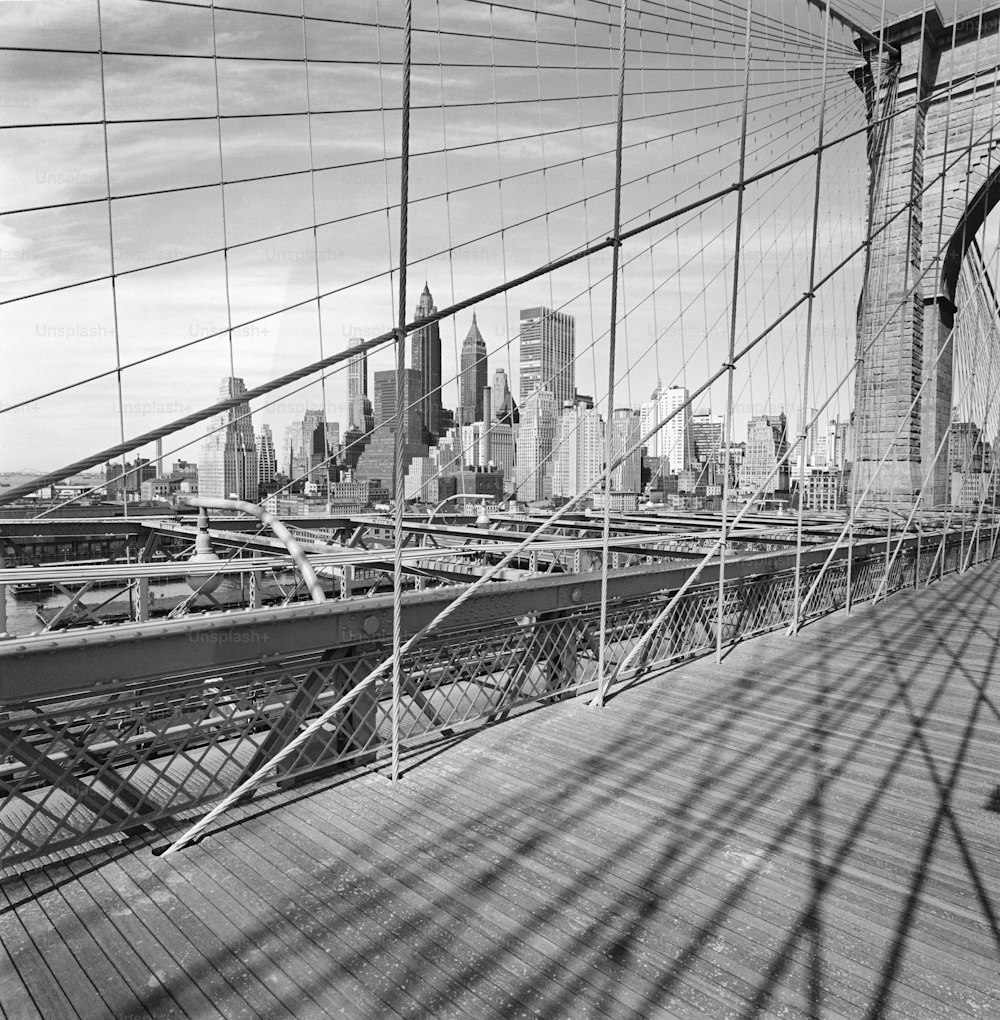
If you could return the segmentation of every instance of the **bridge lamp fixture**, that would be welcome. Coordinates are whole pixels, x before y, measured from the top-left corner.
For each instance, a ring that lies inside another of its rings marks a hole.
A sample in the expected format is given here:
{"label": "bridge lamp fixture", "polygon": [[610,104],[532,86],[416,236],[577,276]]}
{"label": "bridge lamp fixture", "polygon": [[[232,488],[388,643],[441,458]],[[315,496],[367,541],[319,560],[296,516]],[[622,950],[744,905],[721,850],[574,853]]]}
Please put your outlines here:
{"label": "bridge lamp fixture", "polygon": [[213,592],[223,580],[222,576],[216,573],[221,558],[213,551],[209,530],[207,509],[201,508],[198,517],[198,530],[195,541],[195,551],[189,560],[189,564],[195,565],[199,568],[184,578],[192,589],[207,594]]}

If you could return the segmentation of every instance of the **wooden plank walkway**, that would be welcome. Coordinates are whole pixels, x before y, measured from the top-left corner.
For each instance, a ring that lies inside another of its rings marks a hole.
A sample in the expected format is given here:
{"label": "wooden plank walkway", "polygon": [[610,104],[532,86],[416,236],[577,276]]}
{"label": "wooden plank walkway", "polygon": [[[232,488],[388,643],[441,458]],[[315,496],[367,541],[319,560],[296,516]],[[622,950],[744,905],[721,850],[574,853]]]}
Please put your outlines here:
{"label": "wooden plank walkway", "polygon": [[617,694],[602,712],[575,701],[550,706],[410,758],[406,778],[394,787],[379,773],[309,785],[247,806],[195,847],[165,861],[153,854],[161,834],[8,880],[0,889],[0,1010],[9,1018],[254,1017],[626,1017],[997,1018],[1000,1014],[1000,569],[999,564],[807,627],[795,640],[777,634],[742,645],[722,663],[693,662]]}

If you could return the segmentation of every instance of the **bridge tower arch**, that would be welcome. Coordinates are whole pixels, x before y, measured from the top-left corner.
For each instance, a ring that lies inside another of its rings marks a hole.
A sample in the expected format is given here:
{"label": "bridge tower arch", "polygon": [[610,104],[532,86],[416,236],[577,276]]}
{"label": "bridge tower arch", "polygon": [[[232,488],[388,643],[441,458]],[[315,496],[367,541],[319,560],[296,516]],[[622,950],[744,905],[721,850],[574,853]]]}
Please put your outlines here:
{"label": "bridge tower arch", "polygon": [[1000,54],[1000,6],[946,26],[936,3],[889,26],[881,34],[856,41],[864,61],[852,74],[865,96],[868,114],[869,220],[872,237],[858,319],[858,372],[855,397],[854,489],[858,497],[871,484],[869,502],[878,505],[910,506],[922,490],[924,505],[942,505],[948,501],[948,449],[935,459],[952,416],[954,351],[952,342],[960,268],[976,233],[1000,197],[1000,115],[997,65]]}

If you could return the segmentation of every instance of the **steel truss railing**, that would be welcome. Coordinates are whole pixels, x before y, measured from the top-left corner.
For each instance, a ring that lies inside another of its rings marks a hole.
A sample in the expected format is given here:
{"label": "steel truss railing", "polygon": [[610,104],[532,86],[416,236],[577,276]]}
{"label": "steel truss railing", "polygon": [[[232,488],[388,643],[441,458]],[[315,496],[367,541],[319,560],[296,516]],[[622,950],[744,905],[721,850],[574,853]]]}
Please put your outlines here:
{"label": "steel truss railing", "polygon": [[[122,625],[102,635],[87,631],[0,645],[0,778],[5,794],[0,813],[0,862],[8,868],[93,841],[148,827],[221,798],[274,756],[308,723],[364,679],[384,656],[391,638],[391,598],[381,598],[206,617],[160,625]],[[403,659],[401,735],[405,747],[460,727],[483,726],[526,704],[560,699],[594,687],[598,673],[600,577],[587,573],[515,582],[468,600],[449,627],[417,644]],[[605,635],[606,663],[618,683],[714,649],[720,629],[726,645],[786,626],[796,601],[795,551],[749,555],[727,562],[721,618],[714,564],[661,620],[661,611],[683,583],[688,569],[638,568],[611,573]],[[874,538],[844,550],[823,570],[828,548],[806,550],[799,573],[798,598],[823,574],[807,610],[808,618],[936,579],[993,557],[1000,528],[995,523],[971,536],[958,528],[906,537],[885,581],[885,541]],[[390,747],[391,683],[371,683],[279,767],[272,780],[281,785],[326,769],[374,761]],[[412,635],[452,598],[455,588],[412,593],[404,599],[403,633]],[[625,674],[619,667],[641,640],[644,644]],[[136,665],[131,676],[116,680],[126,659]]]}
{"label": "steel truss railing", "polygon": [[[161,598],[152,582],[180,581],[195,573],[185,559],[157,559],[153,556],[162,538],[192,538],[193,526],[170,521],[133,524],[127,532],[121,520],[91,524],[98,531],[112,523],[135,548],[135,562],[66,563],[0,568],[0,639],[11,630],[8,597],[19,591],[45,593],[49,603],[40,617],[44,633],[79,625],[108,625],[124,620],[141,622],[161,616],[289,603],[305,597],[300,572],[288,580],[295,567],[277,540],[213,525],[212,539],[220,549],[234,548],[236,554],[212,567],[211,576],[227,583],[221,588]],[[401,560],[410,584],[458,583],[475,576],[538,527],[540,520],[495,518],[490,530],[480,530],[465,522],[434,525],[419,516],[405,520],[407,537]],[[338,521],[337,543],[319,534],[306,534],[298,524],[293,529],[309,553],[310,562],[320,570],[330,597],[360,597],[391,579],[391,524],[379,517]],[[513,561],[504,576],[561,572],[577,573],[601,568],[604,550],[598,523],[585,519],[570,520],[540,538],[538,545]],[[699,530],[668,530],[649,524],[614,527],[608,549],[609,568],[624,568],[701,556],[712,543],[707,523]],[[765,527],[747,528],[731,537],[746,552],[777,550],[794,539],[794,533],[771,522]],[[0,522],[0,538],[23,529],[26,522]],[[37,542],[46,529],[32,523],[30,536]],[[825,536],[812,534],[813,543]]]}

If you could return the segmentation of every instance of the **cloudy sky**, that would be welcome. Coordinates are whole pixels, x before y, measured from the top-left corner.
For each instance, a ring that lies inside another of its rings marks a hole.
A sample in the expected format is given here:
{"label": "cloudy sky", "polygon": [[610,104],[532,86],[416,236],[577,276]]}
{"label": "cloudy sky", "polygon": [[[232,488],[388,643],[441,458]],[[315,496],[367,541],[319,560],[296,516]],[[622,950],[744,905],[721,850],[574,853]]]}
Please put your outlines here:
{"label": "cloudy sky", "polygon": [[[0,470],[50,469],[212,403],[230,369],[251,387],[392,327],[396,317],[402,34],[400,0],[236,0],[226,5],[118,0],[15,2],[0,3],[0,196],[1,406],[22,405],[0,415]],[[590,0],[414,0],[408,309],[411,314],[426,279],[441,308],[611,234],[618,5]],[[633,226],[729,186],[736,180],[743,42],[741,4],[644,0],[629,17],[622,221]],[[615,405],[639,406],[657,383],[696,386],[723,361],[728,338],[736,201],[730,195],[625,243]],[[805,0],[756,0],[746,172],[764,170],[815,146],[822,86],[821,17]],[[807,288],[815,161],[807,159],[746,190],[737,343],[754,336]],[[607,386],[610,255],[606,252],[476,307],[491,363],[517,378],[518,309],[543,304],[569,311],[577,322],[578,389],[603,399]],[[798,407],[804,315],[793,316],[742,365],[736,379],[736,428],[752,414]],[[829,150],[821,189],[820,273],[834,264],[863,236],[865,175],[863,135]],[[816,305],[817,367],[807,403],[815,407],[850,362],[860,263],[824,290]],[[846,136],[864,124],[861,96],[846,73],[857,61],[848,29],[833,26],[827,90],[827,139]],[[254,407],[255,426],[270,422],[279,441],[285,425],[325,402],[331,420],[346,421],[346,372],[335,372],[325,381]],[[458,403],[453,371],[472,312],[441,322],[446,406]],[[164,444],[195,460],[202,427]],[[855,19],[878,27],[876,4],[844,3]],[[722,412],[725,392],[717,388],[700,403]],[[370,369],[393,367],[389,349],[370,358]],[[850,406],[846,389],[829,417]]]}

